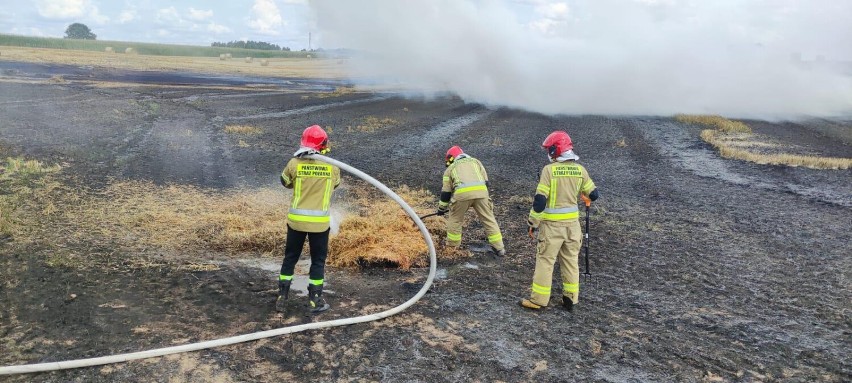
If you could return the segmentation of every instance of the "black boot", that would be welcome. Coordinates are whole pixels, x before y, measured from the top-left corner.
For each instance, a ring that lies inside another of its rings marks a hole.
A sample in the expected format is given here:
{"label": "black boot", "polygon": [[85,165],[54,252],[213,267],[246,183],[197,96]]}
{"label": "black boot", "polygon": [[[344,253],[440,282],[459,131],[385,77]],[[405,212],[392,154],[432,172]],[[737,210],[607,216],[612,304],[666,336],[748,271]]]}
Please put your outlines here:
{"label": "black boot", "polygon": [[279,286],[279,294],[276,303],[276,310],[282,313],[286,309],[285,305],[287,300],[289,296],[289,292],[291,285],[291,280],[279,280],[278,284]]}
{"label": "black boot", "polygon": [[562,300],[563,306],[567,311],[572,312],[574,304],[571,298],[563,295]]}
{"label": "black boot", "polygon": [[328,310],[330,306],[328,305],[322,297],[323,285],[315,285],[309,284],[308,287],[310,310],[313,313],[317,313],[322,312]]}

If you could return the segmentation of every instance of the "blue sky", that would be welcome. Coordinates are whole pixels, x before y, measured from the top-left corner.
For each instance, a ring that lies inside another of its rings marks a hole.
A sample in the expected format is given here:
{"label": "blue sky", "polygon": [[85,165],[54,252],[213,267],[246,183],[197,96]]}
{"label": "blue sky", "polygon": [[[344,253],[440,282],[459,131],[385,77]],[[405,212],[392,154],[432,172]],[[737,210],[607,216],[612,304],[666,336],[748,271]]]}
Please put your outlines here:
{"label": "blue sky", "polygon": [[99,40],[114,40],[205,45],[215,41],[248,40],[265,41],[296,49],[307,48],[310,25],[310,13],[305,0],[292,0],[201,1],[197,0],[175,1],[158,0],[136,1],[65,0],[37,0],[33,1],[5,0],[0,13],[0,32],[27,35],[62,37],[67,26],[74,22],[84,23],[97,35]]}

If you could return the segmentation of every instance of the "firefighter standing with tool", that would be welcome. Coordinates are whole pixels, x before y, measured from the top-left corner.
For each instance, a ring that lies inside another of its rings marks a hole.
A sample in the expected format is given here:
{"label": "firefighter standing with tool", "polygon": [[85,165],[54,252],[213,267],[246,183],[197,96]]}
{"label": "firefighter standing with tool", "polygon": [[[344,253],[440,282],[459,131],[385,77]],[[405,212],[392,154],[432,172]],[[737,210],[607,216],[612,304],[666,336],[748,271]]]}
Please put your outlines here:
{"label": "firefighter standing with tool", "polygon": [[456,248],[460,245],[462,234],[462,226],[467,210],[472,207],[477,214],[486,231],[487,239],[494,253],[499,256],[505,255],[505,249],[501,233],[493,212],[493,204],[489,196],[488,187],[488,177],[485,169],[479,160],[465,154],[459,146],[453,146],[447,152],[445,158],[447,167],[443,175],[443,184],[437,214],[442,215],[448,213],[446,229],[447,234],[446,241],[447,248]]}
{"label": "firefighter standing with tool", "polygon": [[582,233],[579,221],[578,195],[594,201],[600,196],[586,169],[575,161],[580,158],[573,152],[573,144],[568,134],[563,131],[554,131],[544,141],[542,145],[547,151],[551,162],[542,169],[532,208],[528,217],[529,233],[532,238],[537,239],[536,262],[530,298],[521,300],[520,305],[526,308],[536,310],[546,307],[549,303],[554,265],[558,256],[563,285],[563,307],[569,311],[578,303],[579,293],[579,276],[578,259],[582,241]]}
{"label": "firefighter standing with tool", "polygon": [[279,295],[276,306],[279,311],[284,311],[284,304],[288,297],[294,273],[295,266],[300,257],[306,237],[309,242],[311,260],[308,289],[310,310],[315,313],[326,311],[330,307],[323,298],[324,268],[327,255],[330,227],[330,216],[329,211],[332,191],[340,185],[340,170],[335,166],[316,160],[302,157],[307,154],[325,154],[330,150],[327,133],[319,126],[313,125],[304,130],[301,140],[300,149],[296,151],[281,174],[281,182],[284,187],[293,189],[293,195],[287,218],[287,234],[284,257],[279,278]]}

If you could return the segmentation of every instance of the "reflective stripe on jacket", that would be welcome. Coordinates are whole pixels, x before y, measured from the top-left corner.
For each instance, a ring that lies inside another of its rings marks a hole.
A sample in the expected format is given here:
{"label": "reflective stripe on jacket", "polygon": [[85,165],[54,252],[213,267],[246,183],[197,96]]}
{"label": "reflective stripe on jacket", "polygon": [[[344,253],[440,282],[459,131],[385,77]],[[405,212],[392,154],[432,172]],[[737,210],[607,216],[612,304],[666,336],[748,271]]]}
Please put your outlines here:
{"label": "reflective stripe on jacket", "polygon": [[316,160],[303,158],[291,158],[281,175],[281,180],[285,187],[293,189],[293,195],[288,215],[288,225],[295,230],[307,232],[322,232],[328,229],[330,225],[330,216],[329,211],[332,192],[340,184],[340,172],[337,167]]}
{"label": "reflective stripe on jacket", "polygon": [[595,184],[589,176],[587,170],[581,165],[572,160],[563,162],[556,162],[546,165],[542,170],[535,194],[546,196],[546,203],[545,208],[542,212],[538,213],[531,209],[529,215],[529,220],[537,226],[540,221],[562,221],[575,220],[579,218],[578,197],[580,193],[587,195],[595,189]]}
{"label": "reflective stripe on jacket", "polygon": [[465,200],[481,198],[488,198],[489,194],[486,184],[488,180],[487,172],[479,160],[469,156],[456,159],[445,171],[443,177],[443,181],[442,192],[453,192],[453,200]]}

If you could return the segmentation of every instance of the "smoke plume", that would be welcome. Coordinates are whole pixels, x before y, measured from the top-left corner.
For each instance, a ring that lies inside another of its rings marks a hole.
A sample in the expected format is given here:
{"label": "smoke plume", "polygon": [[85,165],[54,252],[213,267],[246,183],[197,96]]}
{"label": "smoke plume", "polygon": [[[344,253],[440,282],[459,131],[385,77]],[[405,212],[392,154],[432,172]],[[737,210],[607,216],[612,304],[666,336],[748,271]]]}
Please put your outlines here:
{"label": "smoke plume", "polygon": [[852,111],[852,11],[852,2],[828,0],[754,0],[750,1],[648,0],[536,0],[498,1],[478,0],[346,1],[317,0],[310,3],[323,48],[349,48],[359,52],[348,64],[352,79],[397,84],[426,93],[452,91],[468,101],[519,108],[547,114],[599,114],[670,115],[676,113],[710,113],[728,116],[782,119],[809,116],[849,116]]}

